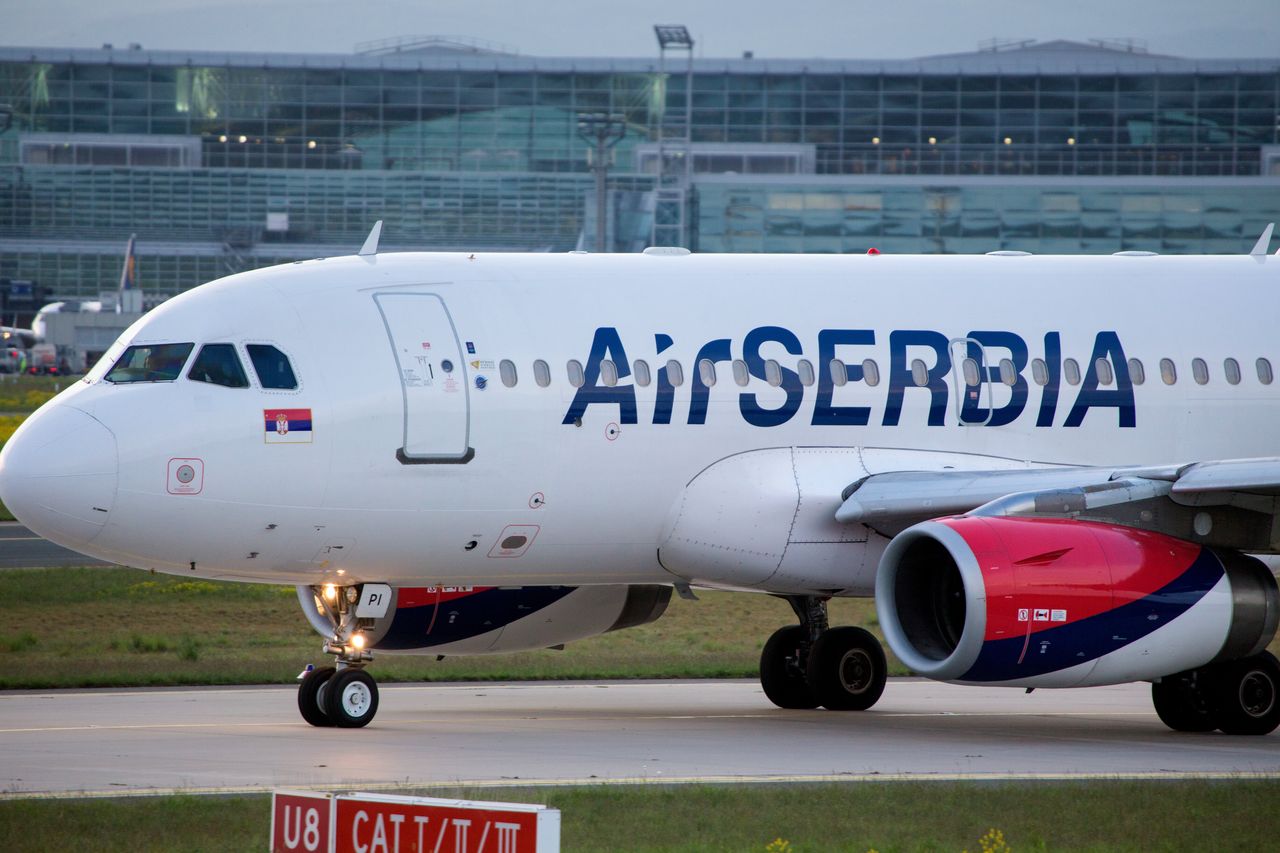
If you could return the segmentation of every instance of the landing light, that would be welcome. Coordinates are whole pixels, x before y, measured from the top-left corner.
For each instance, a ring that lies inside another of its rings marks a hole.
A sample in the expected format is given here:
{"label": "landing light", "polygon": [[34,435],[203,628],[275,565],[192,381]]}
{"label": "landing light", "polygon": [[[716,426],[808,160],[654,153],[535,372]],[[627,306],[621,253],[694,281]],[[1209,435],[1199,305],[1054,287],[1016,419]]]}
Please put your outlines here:
{"label": "landing light", "polygon": [[353,586],[351,587],[347,587],[345,591],[347,602],[353,604],[359,599],[359,591]]}
{"label": "landing light", "polygon": [[337,596],[337,590],[334,584],[325,584],[323,590],[324,598],[328,601],[332,602],[336,600]]}
{"label": "landing light", "polygon": [[351,646],[357,650],[362,650],[366,644],[366,640],[362,634],[355,634],[350,639]]}

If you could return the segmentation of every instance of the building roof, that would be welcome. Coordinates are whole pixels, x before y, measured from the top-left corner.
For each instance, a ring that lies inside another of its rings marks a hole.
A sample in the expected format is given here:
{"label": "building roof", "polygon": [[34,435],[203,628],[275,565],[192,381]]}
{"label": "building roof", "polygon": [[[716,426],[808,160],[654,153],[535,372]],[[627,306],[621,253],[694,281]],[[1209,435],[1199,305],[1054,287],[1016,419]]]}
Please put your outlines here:
{"label": "building roof", "polygon": [[[1136,48],[1122,49],[1112,46],[1059,40],[1046,42],[1020,42],[1011,47],[995,44],[990,49],[912,59],[784,59],[702,58],[692,60],[695,73],[759,74],[932,75],[1111,75],[1190,74],[1266,74],[1280,72],[1280,58],[1192,59],[1150,54]],[[446,70],[563,73],[652,73],[658,71],[658,58],[538,57],[462,49],[441,50],[438,44],[435,50],[340,54],[189,51],[102,48],[0,47],[0,62],[20,62],[261,68],[386,70]],[[674,60],[667,70],[683,69],[684,61]]]}

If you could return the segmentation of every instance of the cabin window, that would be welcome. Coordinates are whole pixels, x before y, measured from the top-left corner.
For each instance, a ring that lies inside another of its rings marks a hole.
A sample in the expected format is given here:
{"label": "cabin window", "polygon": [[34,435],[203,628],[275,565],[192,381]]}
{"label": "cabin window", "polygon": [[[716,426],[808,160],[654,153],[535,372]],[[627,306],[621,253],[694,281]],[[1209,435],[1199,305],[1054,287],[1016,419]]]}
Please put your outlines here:
{"label": "cabin window", "polygon": [[775,359],[768,359],[765,363],[765,376],[767,384],[773,387],[781,386],[782,380],[781,366]]}
{"label": "cabin window", "polygon": [[246,348],[261,386],[265,389],[295,390],[298,386],[297,380],[288,357],[275,346],[264,344],[247,344]]}
{"label": "cabin window", "polygon": [[809,387],[814,384],[816,377],[813,365],[808,359],[801,359],[797,365],[797,371],[802,386]]}
{"label": "cabin window", "polygon": [[744,387],[749,383],[750,375],[745,361],[739,359],[732,361],[732,372],[735,383],[740,387]]}
{"label": "cabin window", "polygon": [[917,387],[927,387],[929,379],[927,366],[924,361],[920,359],[914,359],[911,364],[911,371],[913,382]]}
{"label": "cabin window", "polygon": [[837,386],[844,386],[848,379],[846,367],[842,360],[838,359],[832,359],[829,363],[829,371],[832,382]]}
{"label": "cabin window", "polygon": [[1074,359],[1069,358],[1064,361],[1063,368],[1064,377],[1069,384],[1074,386],[1079,384],[1081,380],[1080,368],[1078,362]]}
{"label": "cabin window", "polygon": [[194,343],[172,343],[168,344],[136,345],[128,347],[104,378],[109,382],[120,384],[138,382],[168,382],[177,379],[193,347]]}
{"label": "cabin window", "polygon": [[1110,362],[1105,358],[1098,358],[1095,362],[1095,369],[1099,385],[1108,386],[1112,384],[1114,380],[1114,372]]}
{"label": "cabin window", "polygon": [[635,384],[640,387],[646,387],[650,385],[651,379],[651,374],[649,366],[645,360],[636,360],[633,365],[633,372],[635,380]]}
{"label": "cabin window", "polygon": [[1160,362],[1160,370],[1162,381],[1167,385],[1172,385],[1176,383],[1177,375],[1175,364],[1171,359],[1163,358]]}
{"label": "cabin window", "polygon": [[669,360],[666,366],[668,382],[674,387],[680,387],[684,381],[682,365],[676,360]]}
{"label": "cabin window", "polygon": [[1004,384],[1011,387],[1016,384],[1018,376],[1017,371],[1012,360],[1007,358],[999,360],[998,367],[1000,381]]}
{"label": "cabin window", "polygon": [[1266,385],[1270,385],[1273,380],[1273,374],[1271,364],[1267,358],[1258,358],[1256,362],[1256,367],[1258,378],[1261,384]]}
{"label": "cabin window", "polygon": [[585,382],[585,378],[582,363],[576,360],[570,360],[567,364],[567,375],[570,385],[575,388],[579,388],[583,386]]}
{"label": "cabin window", "polygon": [[707,387],[713,387],[716,383],[717,379],[715,363],[710,359],[704,359],[698,362],[697,367],[701,381]]}
{"label": "cabin window", "polygon": [[1224,361],[1224,374],[1229,384],[1234,385],[1238,385],[1241,380],[1241,372],[1239,364],[1237,360],[1233,358],[1226,358]]}
{"label": "cabin window", "polygon": [[865,382],[869,387],[874,387],[878,385],[880,381],[880,375],[877,363],[871,359],[867,359],[862,362],[863,373]]}
{"label": "cabin window", "polygon": [[1194,381],[1200,385],[1204,385],[1208,383],[1209,379],[1209,374],[1207,364],[1203,358],[1194,358],[1192,361],[1192,368]]}
{"label": "cabin window", "polygon": [[513,361],[504,359],[499,364],[499,371],[501,380],[504,386],[509,388],[514,387],[517,383],[518,379],[516,366]]}
{"label": "cabin window", "polygon": [[1139,386],[1145,382],[1145,370],[1141,361],[1135,357],[1128,360],[1128,367],[1132,383]]}
{"label": "cabin window", "polygon": [[1048,376],[1047,363],[1042,359],[1036,358],[1031,362],[1033,382],[1040,386],[1044,386],[1048,384]]}
{"label": "cabin window", "polygon": [[231,388],[248,388],[249,382],[233,344],[227,343],[216,343],[203,346],[187,374],[189,380],[208,383]]}
{"label": "cabin window", "polygon": [[551,376],[548,363],[543,360],[539,359],[534,361],[533,366],[533,373],[536,384],[540,387],[548,387],[551,380]]}
{"label": "cabin window", "polygon": [[[962,362],[962,373],[966,386],[977,386],[981,383],[978,364],[976,360],[972,358],[965,358]],[[920,384],[917,380],[917,384]]]}
{"label": "cabin window", "polygon": [[610,359],[603,359],[600,364],[600,379],[602,384],[608,387],[613,387],[617,385],[619,377],[619,372],[615,362]]}

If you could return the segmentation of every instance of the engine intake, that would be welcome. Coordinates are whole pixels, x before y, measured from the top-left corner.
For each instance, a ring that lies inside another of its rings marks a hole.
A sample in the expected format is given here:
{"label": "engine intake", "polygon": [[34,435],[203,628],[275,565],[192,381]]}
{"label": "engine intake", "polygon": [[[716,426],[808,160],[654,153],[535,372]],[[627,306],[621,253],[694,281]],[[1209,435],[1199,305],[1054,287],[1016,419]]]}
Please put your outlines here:
{"label": "engine intake", "polygon": [[1260,561],[1234,552],[1219,552],[1157,533],[1113,525],[1072,520],[993,517],[962,517],[923,522],[894,537],[879,564],[875,592],[880,621],[890,647],[911,670],[930,678],[958,682],[1053,687],[1099,685],[1155,678],[1222,660],[1237,659],[1263,650],[1275,634],[1280,611],[1276,580]]}

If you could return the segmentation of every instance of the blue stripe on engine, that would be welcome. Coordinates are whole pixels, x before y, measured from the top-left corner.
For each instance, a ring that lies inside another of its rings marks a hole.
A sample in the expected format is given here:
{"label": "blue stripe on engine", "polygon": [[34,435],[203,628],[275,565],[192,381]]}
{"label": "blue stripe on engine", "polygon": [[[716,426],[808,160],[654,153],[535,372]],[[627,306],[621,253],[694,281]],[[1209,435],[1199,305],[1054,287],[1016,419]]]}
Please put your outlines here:
{"label": "blue stripe on engine", "polygon": [[[1079,665],[1104,656],[1140,639],[1172,621],[1195,605],[1223,576],[1224,570],[1220,560],[1208,549],[1201,549],[1200,553],[1187,570],[1164,587],[1146,597],[1078,621],[1034,632],[1028,642],[1025,635],[986,642],[973,666],[956,680],[988,683],[1033,677]],[[1025,658],[1019,663],[1025,645]]]}
{"label": "blue stripe on engine", "polygon": [[421,606],[396,609],[390,631],[376,643],[376,649],[391,650],[426,649],[471,638],[497,629],[534,613],[558,601],[574,591],[575,587],[528,587],[509,589],[495,588],[443,602],[438,607],[434,603]]}

